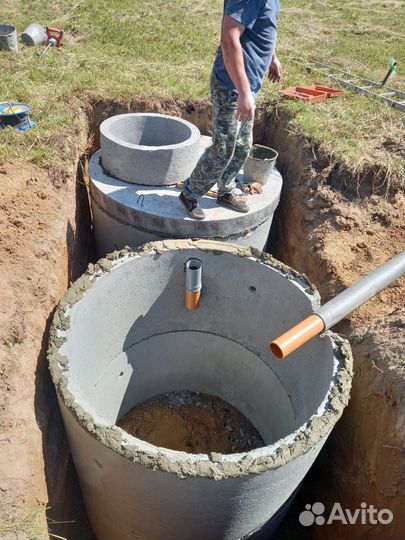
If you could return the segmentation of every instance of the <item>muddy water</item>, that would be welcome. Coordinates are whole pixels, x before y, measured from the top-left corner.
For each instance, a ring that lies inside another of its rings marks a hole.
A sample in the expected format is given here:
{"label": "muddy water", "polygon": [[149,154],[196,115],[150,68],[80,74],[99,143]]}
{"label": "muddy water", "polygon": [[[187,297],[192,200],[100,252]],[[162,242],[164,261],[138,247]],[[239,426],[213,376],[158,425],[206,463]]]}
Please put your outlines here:
{"label": "muddy water", "polygon": [[157,446],[190,453],[201,453],[218,452],[224,454],[243,452],[265,445],[259,433],[248,419],[235,408],[218,397],[205,394],[186,391],[177,391],[160,395],[143,402],[135,407],[119,420],[117,425],[132,435]]}

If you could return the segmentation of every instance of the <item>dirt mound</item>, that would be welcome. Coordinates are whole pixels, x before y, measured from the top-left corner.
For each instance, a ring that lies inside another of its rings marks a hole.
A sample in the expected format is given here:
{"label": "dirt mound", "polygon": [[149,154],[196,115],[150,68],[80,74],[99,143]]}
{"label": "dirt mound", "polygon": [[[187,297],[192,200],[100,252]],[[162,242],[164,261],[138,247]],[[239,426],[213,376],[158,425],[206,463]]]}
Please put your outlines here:
{"label": "dirt mound", "polygon": [[215,452],[226,454],[250,451],[255,448],[265,446],[261,436],[248,419],[235,408],[218,397],[205,394],[185,391],[162,394],[137,405],[118,422],[119,426],[130,434],[157,446],[195,454]]}

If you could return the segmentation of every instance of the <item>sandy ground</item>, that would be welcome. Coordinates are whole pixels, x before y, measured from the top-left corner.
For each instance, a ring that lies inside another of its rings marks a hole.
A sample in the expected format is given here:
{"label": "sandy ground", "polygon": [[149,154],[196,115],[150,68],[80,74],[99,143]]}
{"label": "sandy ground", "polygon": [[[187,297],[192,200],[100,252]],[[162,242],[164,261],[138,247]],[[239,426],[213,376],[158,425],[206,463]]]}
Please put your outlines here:
{"label": "sandy ground", "polygon": [[[2,188],[0,204],[1,210],[1,267],[3,300],[1,304],[0,328],[2,341],[1,383],[2,414],[1,418],[2,448],[0,455],[0,469],[7,472],[1,476],[2,501],[12,501],[16,496],[29,507],[46,501],[46,487],[44,475],[40,474],[44,459],[38,449],[42,449],[41,429],[31,429],[37,422],[33,384],[36,376],[36,363],[30,354],[34,349],[38,355],[47,319],[68,280],[68,269],[63,265],[55,264],[57,260],[67,260],[64,224],[59,215],[62,209],[63,186],[56,188],[50,184],[48,175],[27,165],[16,162],[0,169]],[[17,459],[17,452],[24,448],[24,459]]]}
{"label": "sandy ground", "polygon": [[249,420],[236,409],[218,397],[205,394],[185,391],[167,393],[150,399],[136,406],[130,411],[118,422],[119,426],[130,434],[157,446],[195,454],[217,452],[224,454],[243,452],[264,446],[262,438]]}
{"label": "sandy ground", "polygon": [[[85,207],[79,199],[82,191],[76,182],[75,169],[70,173],[53,170],[46,171],[17,161],[0,168],[0,214],[0,268],[2,287],[2,297],[0,319],[0,424],[1,440],[0,463],[0,537],[15,538],[13,528],[26,538],[46,533],[45,509],[51,505],[61,506],[65,497],[63,484],[66,471],[72,467],[67,443],[62,426],[55,395],[50,383],[45,356],[49,320],[55,306],[71,280],[80,272],[80,261],[85,260],[86,242],[79,237],[78,211],[82,211],[81,220],[86,221]],[[64,514],[60,507],[57,513]],[[71,256],[75,251],[75,262]],[[44,468],[44,457],[48,464]],[[53,509],[46,513],[51,516]]]}

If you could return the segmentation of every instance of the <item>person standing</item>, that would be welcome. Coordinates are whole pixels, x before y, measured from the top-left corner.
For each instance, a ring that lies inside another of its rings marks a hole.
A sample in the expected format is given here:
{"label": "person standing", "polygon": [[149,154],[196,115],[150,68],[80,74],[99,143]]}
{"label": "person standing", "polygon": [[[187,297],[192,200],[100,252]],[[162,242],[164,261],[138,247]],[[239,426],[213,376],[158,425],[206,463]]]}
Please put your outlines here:
{"label": "person standing", "polygon": [[189,178],[185,181],[179,198],[191,218],[204,220],[205,214],[199,203],[199,199],[217,183],[218,187],[217,203],[235,211],[245,213],[250,209],[243,199],[234,194],[237,174],[244,164],[248,156],[252,145],[255,102],[264,82],[267,73],[272,82],[280,81],[282,74],[282,66],[276,55],[277,25],[280,7],[279,0],[225,0],[220,44],[211,75],[211,95],[213,106],[213,133],[212,144],[201,157]]}

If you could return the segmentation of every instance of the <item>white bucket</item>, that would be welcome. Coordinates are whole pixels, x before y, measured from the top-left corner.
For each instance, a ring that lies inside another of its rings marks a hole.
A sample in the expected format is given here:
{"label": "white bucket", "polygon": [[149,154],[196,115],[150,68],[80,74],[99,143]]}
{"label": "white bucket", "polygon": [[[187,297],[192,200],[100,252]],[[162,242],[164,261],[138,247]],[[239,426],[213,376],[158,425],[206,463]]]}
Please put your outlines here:
{"label": "white bucket", "polygon": [[37,23],[33,23],[28,26],[24,32],[21,37],[23,42],[28,45],[32,46],[33,45],[46,45],[48,42],[48,38],[46,30],[44,27]]}
{"label": "white bucket", "polygon": [[10,51],[16,53],[19,51],[17,35],[16,27],[12,25],[4,24],[0,24],[0,50],[5,50]]}

